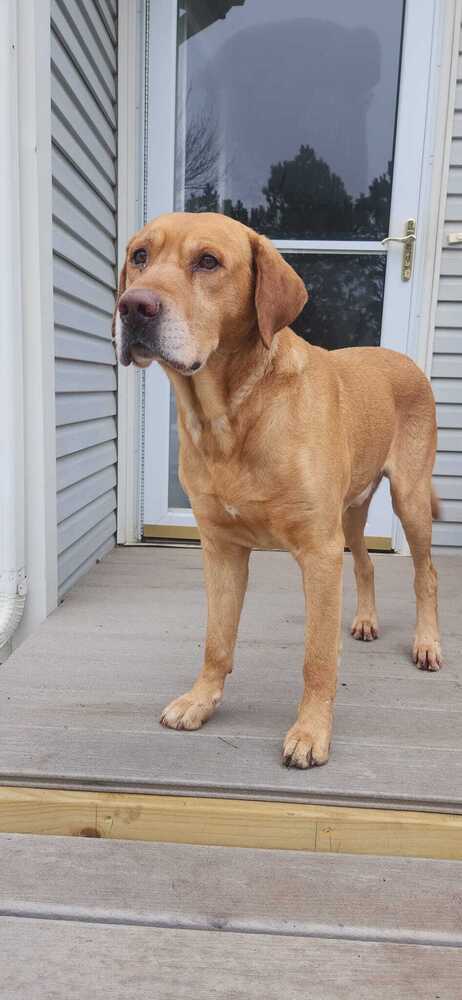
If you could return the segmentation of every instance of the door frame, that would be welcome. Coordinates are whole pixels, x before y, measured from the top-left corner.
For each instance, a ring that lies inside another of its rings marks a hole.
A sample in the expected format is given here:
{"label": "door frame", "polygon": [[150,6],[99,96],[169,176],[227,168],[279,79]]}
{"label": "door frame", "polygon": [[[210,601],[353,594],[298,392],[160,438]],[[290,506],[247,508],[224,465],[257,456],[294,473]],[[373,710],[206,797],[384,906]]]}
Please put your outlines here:
{"label": "door frame", "polygon": [[[144,9],[138,0],[119,0],[118,20],[117,163],[117,268],[119,274],[123,266],[127,242],[144,221],[143,197],[145,168],[146,96],[149,82],[145,79],[150,0],[145,0]],[[117,384],[118,443],[117,466],[117,544],[137,544],[141,538],[142,511],[140,486],[143,461],[143,424],[141,413],[141,403],[144,395],[140,371],[132,366],[125,368],[119,364]]]}
{"label": "door frame", "polygon": [[[411,113],[398,115],[398,130],[419,134],[418,172],[420,176],[416,215],[418,237],[415,255],[412,291],[407,308],[401,311],[407,325],[401,344],[429,375],[431,363],[432,325],[436,268],[439,258],[438,236],[440,229],[438,208],[447,178],[447,146],[444,142],[448,119],[451,114],[461,0],[422,0],[408,6],[406,29],[410,37],[418,40],[418,45],[408,45],[400,82],[400,102],[406,101]],[[167,509],[169,428],[168,407],[169,385],[160,368],[153,365],[149,377],[156,379],[157,400],[164,400],[153,421],[150,411],[153,393],[145,393],[145,374],[125,369],[119,384],[119,542],[131,544],[141,539],[143,512],[143,469],[151,462],[162,463],[163,474],[159,475],[157,505],[162,529],[157,534],[169,537],[191,535],[192,514],[187,510],[165,515]],[[158,0],[154,6],[145,0],[144,47],[148,55],[150,41],[161,33],[168,41],[150,74],[143,68],[144,99],[138,102],[144,110],[145,121],[156,93],[168,93],[170,101],[163,101],[162,135],[171,152],[170,165],[165,155],[163,182],[150,192],[146,188],[146,170],[152,157],[156,156],[156,140],[151,130],[144,153],[144,176],[133,179],[131,192],[125,184],[119,199],[119,239],[122,247],[130,230],[127,221],[126,201],[134,202],[134,187],[144,193],[143,211],[138,213],[136,225],[166,208],[165,191],[173,199],[173,133],[175,122],[176,3],[172,0]],[[401,185],[400,199],[392,197],[389,233],[399,233],[410,208],[404,204],[409,190],[415,203],[416,162],[407,162],[407,186]],[[412,59],[422,58],[422,45],[429,65],[428,83],[409,99],[408,89],[413,73]],[[126,91],[128,79],[133,81],[139,74],[140,61],[133,44],[127,58],[121,60],[122,78],[119,86]],[[400,524],[394,516],[392,538],[394,551],[407,551]],[[397,243],[388,256],[387,268],[401,268],[401,253]],[[143,432],[144,418],[157,430],[151,435],[145,449]],[[127,115],[122,105],[119,126],[127,129]],[[384,309],[396,311],[397,304],[388,301],[385,294]],[[396,335],[382,341],[386,347],[396,346]],[[425,8],[427,31],[422,35],[422,13]],[[367,252],[377,246],[366,242],[359,248]],[[283,240],[275,243],[284,250]],[[329,245],[325,242],[322,250],[329,251]],[[137,0],[126,0],[128,7]],[[119,35],[119,45],[126,41]],[[335,251],[343,249],[336,242]],[[166,419],[158,420],[161,411]]]}

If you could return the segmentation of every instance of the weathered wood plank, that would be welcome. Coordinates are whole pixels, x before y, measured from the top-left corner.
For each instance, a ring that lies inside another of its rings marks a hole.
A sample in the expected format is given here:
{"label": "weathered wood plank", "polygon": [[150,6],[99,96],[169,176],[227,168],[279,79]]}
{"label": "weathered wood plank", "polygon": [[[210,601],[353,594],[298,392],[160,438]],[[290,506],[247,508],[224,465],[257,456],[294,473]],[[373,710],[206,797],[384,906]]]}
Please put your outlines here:
{"label": "weathered wood plank", "polygon": [[462,945],[462,864],[458,862],[382,857],[300,853],[185,845],[4,834],[0,838],[0,912],[12,915],[132,923],[148,925],[313,936],[415,942],[440,945]]}
{"label": "weathered wood plank", "polygon": [[[160,711],[172,693],[171,683],[167,674],[163,684],[149,687],[149,675],[144,688],[133,692],[127,681],[125,689],[114,688],[109,695],[105,688],[88,689],[67,687],[53,692],[39,687],[28,689],[8,686],[8,696],[0,699],[0,724],[36,725],[39,719],[43,727],[69,727],[92,730],[97,718],[101,729],[111,732],[143,732],[158,735]],[[458,750],[462,743],[462,712],[451,706],[451,691],[447,692],[443,701],[428,688],[428,699],[424,705],[400,703],[403,691],[391,701],[385,697],[387,684],[384,680],[379,689],[369,682],[367,676],[362,670],[360,677],[356,677],[357,704],[347,701],[341,685],[335,716],[335,738],[341,743],[388,746],[434,748]],[[249,704],[249,684],[239,684],[202,733],[230,738],[252,727],[254,737],[280,738],[293,720],[299,683],[294,669],[290,686],[281,684],[281,702],[271,711],[263,712],[257,703]],[[78,654],[74,658],[63,660],[63,669],[73,670],[73,661],[78,666]],[[411,691],[413,680],[408,680],[405,686],[406,691]],[[378,704],[380,693],[387,704]],[[96,659],[92,669],[98,670]],[[126,669],[131,665],[127,656]],[[40,671],[40,658],[36,664]]]}
{"label": "weathered wood plank", "polygon": [[148,792],[179,795],[188,794],[259,798],[306,802],[425,809],[455,813],[462,812],[462,751],[431,748],[388,746],[342,743],[335,737],[329,766],[305,771],[284,768],[281,762],[281,740],[235,735],[230,738],[203,732],[189,734],[164,731],[157,734],[138,732],[119,734],[112,731],[67,729],[5,725],[0,732],[0,782],[4,784],[51,785],[56,787]]}
{"label": "weathered wood plank", "polygon": [[5,917],[0,920],[0,946],[2,954],[2,986],[7,1000],[21,1000],[33,996],[35,1000],[80,1000],[85,996],[105,995],[114,1000],[151,1000],[155,995],[167,1000],[262,1000],[280,1000],[282,982],[285,994],[293,1000],[342,1000],[349,996],[361,1000],[395,1000],[398,996],[411,1000],[432,1000],[439,995],[447,1000],[457,1000],[462,976],[462,952],[458,949],[407,944],[338,941],[269,935],[240,934],[79,923],[69,921],[27,920]]}

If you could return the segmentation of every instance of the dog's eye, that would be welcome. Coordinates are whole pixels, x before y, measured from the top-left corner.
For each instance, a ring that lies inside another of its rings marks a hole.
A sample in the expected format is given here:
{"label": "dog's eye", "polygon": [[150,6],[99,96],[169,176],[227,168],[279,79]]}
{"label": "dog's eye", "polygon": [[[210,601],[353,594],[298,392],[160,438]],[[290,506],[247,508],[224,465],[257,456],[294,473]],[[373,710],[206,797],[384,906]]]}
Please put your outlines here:
{"label": "dog's eye", "polygon": [[201,270],[213,270],[219,266],[219,263],[215,256],[211,254],[203,254],[200,258],[197,263],[197,268]]}
{"label": "dog's eye", "polygon": [[145,248],[140,248],[135,250],[132,256],[132,262],[136,266],[141,267],[145,265],[147,261],[147,252]]}

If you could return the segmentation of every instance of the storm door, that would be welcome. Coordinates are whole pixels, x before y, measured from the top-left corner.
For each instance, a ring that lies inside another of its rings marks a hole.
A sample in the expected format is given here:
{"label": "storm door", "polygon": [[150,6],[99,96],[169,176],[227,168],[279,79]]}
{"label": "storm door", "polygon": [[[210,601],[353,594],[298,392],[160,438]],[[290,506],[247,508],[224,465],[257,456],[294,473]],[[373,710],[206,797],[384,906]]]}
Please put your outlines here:
{"label": "storm door", "polygon": [[[346,346],[382,344],[406,352],[413,281],[413,264],[425,120],[434,0],[238,0],[158,0],[150,5],[149,28],[146,206],[147,219],[165,211],[218,211],[242,221],[269,237],[302,277],[310,293],[309,302],[293,327],[301,337],[332,350]],[[144,537],[195,537],[195,520],[177,476],[178,444],[175,402],[167,377],[153,364],[145,375]],[[391,548],[393,520],[387,484],[383,483],[372,503],[366,531],[372,546]]]}

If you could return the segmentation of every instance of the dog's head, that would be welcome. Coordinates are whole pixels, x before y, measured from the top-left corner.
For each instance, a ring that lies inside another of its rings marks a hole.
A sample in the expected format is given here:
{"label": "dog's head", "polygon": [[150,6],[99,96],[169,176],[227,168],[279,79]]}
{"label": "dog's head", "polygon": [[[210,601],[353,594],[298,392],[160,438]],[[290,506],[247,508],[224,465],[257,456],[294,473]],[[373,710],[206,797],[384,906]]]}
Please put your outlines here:
{"label": "dog's head", "polygon": [[133,362],[140,367],[146,367],[155,359],[183,374],[192,375],[205,365],[212,352],[218,347],[235,347],[239,338],[257,331],[268,348],[276,332],[293,322],[305,304],[307,295],[303,282],[267,239],[238,222],[218,214],[172,213],[151,221],[130,240],[121,274],[113,325],[119,361],[126,366]]}

